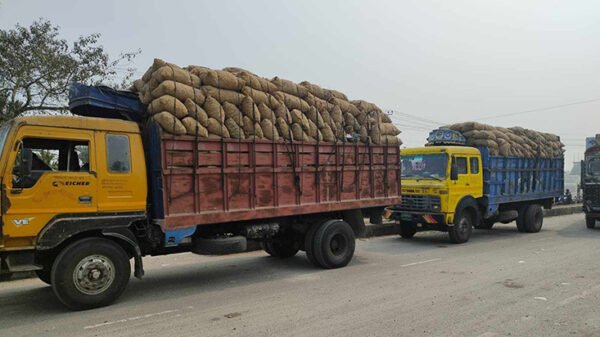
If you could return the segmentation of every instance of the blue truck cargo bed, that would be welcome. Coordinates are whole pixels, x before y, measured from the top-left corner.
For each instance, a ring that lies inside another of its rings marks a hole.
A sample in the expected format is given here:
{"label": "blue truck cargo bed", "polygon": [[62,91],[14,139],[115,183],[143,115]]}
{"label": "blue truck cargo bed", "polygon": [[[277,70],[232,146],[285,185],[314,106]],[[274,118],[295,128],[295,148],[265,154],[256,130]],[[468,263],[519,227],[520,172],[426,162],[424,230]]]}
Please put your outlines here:
{"label": "blue truck cargo bed", "polygon": [[484,187],[484,197],[487,198],[488,212],[494,213],[500,204],[521,202],[535,200],[553,199],[562,195],[564,190],[564,158],[551,159],[491,156],[488,147],[478,147],[481,153],[482,159]]}

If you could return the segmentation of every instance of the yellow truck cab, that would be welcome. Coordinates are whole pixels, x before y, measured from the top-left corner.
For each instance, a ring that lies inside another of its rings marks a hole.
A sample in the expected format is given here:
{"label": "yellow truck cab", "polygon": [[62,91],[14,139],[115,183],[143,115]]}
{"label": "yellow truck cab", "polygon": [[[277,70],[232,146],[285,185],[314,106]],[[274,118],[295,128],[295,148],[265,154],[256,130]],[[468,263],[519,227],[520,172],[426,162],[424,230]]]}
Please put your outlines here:
{"label": "yellow truck cab", "polygon": [[[87,244],[80,238],[81,233],[102,232],[101,236],[121,245],[126,253],[139,259],[140,255],[135,239],[126,228],[132,223],[145,218],[147,197],[146,170],[142,141],[138,125],[133,122],[111,119],[64,116],[31,116],[16,118],[0,127],[0,164],[2,224],[0,228],[0,256],[3,270],[10,272],[35,271],[42,280],[48,283],[61,282],[59,273],[51,274],[51,264],[67,252],[78,255],[82,250],[63,250],[73,242],[78,242],[79,246]],[[103,255],[99,253],[80,266],[81,272],[105,273],[107,268],[116,268],[102,263]],[[93,293],[98,290],[91,284],[83,292]],[[110,255],[111,245],[99,248],[98,253],[108,249]],[[102,246],[102,241],[95,240],[87,243]],[[143,272],[140,264],[136,271],[138,277]]]}
{"label": "yellow truck cab", "polygon": [[469,240],[473,227],[481,229],[491,229],[496,222],[509,223],[516,219],[518,231],[532,233],[540,231],[543,223],[543,208],[551,208],[555,197],[562,195],[564,184],[564,158],[528,158],[491,155],[489,148],[482,146],[470,146],[466,144],[466,138],[459,132],[443,128],[431,131],[427,146],[403,150],[401,155],[402,169],[402,203],[390,208],[399,227],[401,236],[411,239],[418,231],[431,230],[447,231],[452,242],[463,243]]}

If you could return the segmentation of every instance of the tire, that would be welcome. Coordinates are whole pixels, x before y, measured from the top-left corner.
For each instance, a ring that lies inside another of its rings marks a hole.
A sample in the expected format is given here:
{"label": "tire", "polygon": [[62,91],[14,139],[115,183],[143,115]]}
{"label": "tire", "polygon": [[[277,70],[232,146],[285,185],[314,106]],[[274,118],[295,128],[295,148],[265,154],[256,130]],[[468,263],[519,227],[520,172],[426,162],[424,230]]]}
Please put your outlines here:
{"label": "tire", "polygon": [[536,204],[532,204],[527,207],[524,213],[523,223],[524,227],[526,233],[536,233],[540,231],[543,225],[543,211],[541,206]]}
{"label": "tire", "polygon": [[283,259],[293,257],[298,253],[299,249],[299,242],[292,237],[280,237],[282,238],[274,237],[276,238],[267,239],[262,242],[262,246],[265,251],[271,256]]}
{"label": "tire", "polygon": [[479,223],[478,225],[474,226],[476,229],[481,229],[488,230],[492,229],[495,223],[492,219],[482,219]]}
{"label": "tire", "polygon": [[417,232],[417,227],[415,223],[413,222],[401,222],[400,225],[400,233],[399,233],[402,238],[409,239],[414,237],[414,236]]}
{"label": "tire", "polygon": [[354,233],[349,224],[342,220],[330,220],[318,225],[314,234],[312,244],[306,252],[313,255],[317,266],[327,269],[332,269],[344,267],[351,261],[355,250],[355,238]]}
{"label": "tire", "polygon": [[595,229],[596,219],[591,217],[586,217],[586,227],[590,229]]}
{"label": "tire", "polygon": [[131,272],[129,257],[122,247],[110,240],[101,238],[87,238],[73,243],[62,250],[54,262],[51,275],[52,286],[55,294],[64,305],[73,310],[82,310],[105,306],[114,302],[124,291],[128,283]]}
{"label": "tire", "polygon": [[35,272],[38,278],[43,282],[49,285],[53,284],[52,283],[51,276],[51,271],[49,271],[44,269],[42,270],[36,270]]}
{"label": "tire", "polygon": [[304,243],[304,249],[306,253],[308,260],[314,265],[320,267],[319,263],[316,259],[314,253],[313,242],[314,244],[314,237],[317,230],[319,226],[319,224],[315,224],[310,227],[305,236]]}
{"label": "tire", "polygon": [[516,222],[517,228],[519,232],[525,233],[527,232],[525,222],[525,215],[528,208],[528,206],[523,206],[519,208],[518,212],[518,216],[516,220]]}
{"label": "tire", "polygon": [[450,240],[454,243],[458,244],[467,242],[471,235],[473,227],[473,218],[471,214],[468,210],[463,210],[455,217],[454,222],[454,226],[449,228],[449,234]]}
{"label": "tire", "polygon": [[193,241],[193,252],[202,255],[222,255],[246,252],[247,250],[247,239],[242,236],[225,236],[227,237],[205,238],[195,238]]}

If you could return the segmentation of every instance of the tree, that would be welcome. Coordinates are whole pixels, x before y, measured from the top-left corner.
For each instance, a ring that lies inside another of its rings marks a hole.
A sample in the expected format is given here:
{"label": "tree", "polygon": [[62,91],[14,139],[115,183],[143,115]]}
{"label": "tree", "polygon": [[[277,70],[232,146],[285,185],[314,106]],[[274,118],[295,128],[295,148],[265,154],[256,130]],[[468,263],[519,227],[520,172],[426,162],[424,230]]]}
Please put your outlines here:
{"label": "tree", "polygon": [[92,85],[102,83],[114,85],[121,79],[121,86],[125,86],[131,79],[135,70],[131,66],[133,60],[141,51],[137,51],[121,53],[117,58],[111,59],[99,43],[100,33],[80,37],[70,45],[67,40],[59,38],[59,27],[44,19],[40,19],[27,28],[17,24],[14,29],[0,30],[0,122],[31,112],[68,112],[67,101],[70,82],[79,82]]}

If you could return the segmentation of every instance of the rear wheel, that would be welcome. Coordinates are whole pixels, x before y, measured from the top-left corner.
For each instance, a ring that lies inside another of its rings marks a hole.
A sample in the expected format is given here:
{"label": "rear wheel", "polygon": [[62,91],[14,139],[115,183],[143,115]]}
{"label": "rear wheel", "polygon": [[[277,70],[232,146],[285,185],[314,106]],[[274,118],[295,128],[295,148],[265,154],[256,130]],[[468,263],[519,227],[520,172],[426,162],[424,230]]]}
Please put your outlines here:
{"label": "rear wheel", "polygon": [[76,310],[87,309],[109,305],[117,299],[125,289],[130,277],[131,271],[129,257],[122,247],[112,241],[101,238],[88,238],[76,242],[66,247],[57,257],[52,268],[51,279],[54,292],[61,302],[71,309]]}
{"label": "rear wheel", "polygon": [[532,204],[527,207],[524,213],[523,224],[524,228],[524,232],[529,233],[536,233],[540,231],[543,225],[543,210],[541,206],[536,204]]}
{"label": "rear wheel", "polygon": [[591,217],[586,217],[586,224],[587,228],[591,229],[595,228],[596,220],[595,218]]}
{"label": "rear wheel", "polygon": [[414,237],[417,231],[417,228],[416,223],[412,222],[401,222],[400,227],[400,236],[403,238],[408,239]]}
{"label": "rear wheel", "polygon": [[455,217],[454,226],[449,228],[449,236],[452,242],[457,244],[464,243],[468,241],[472,232],[473,224],[473,219],[471,214],[469,211],[463,210]]}
{"label": "rear wheel", "polygon": [[523,233],[527,232],[525,222],[525,217],[528,206],[521,206],[518,211],[518,215],[516,221],[516,223],[518,231]]}
{"label": "rear wheel", "polygon": [[342,220],[329,220],[311,229],[315,231],[310,235],[311,230],[307,235],[307,241],[312,235],[312,242],[307,242],[306,249],[307,254],[313,263],[323,268],[330,269],[345,267],[351,260],[353,256],[355,248],[355,240],[354,233],[349,224]]}

